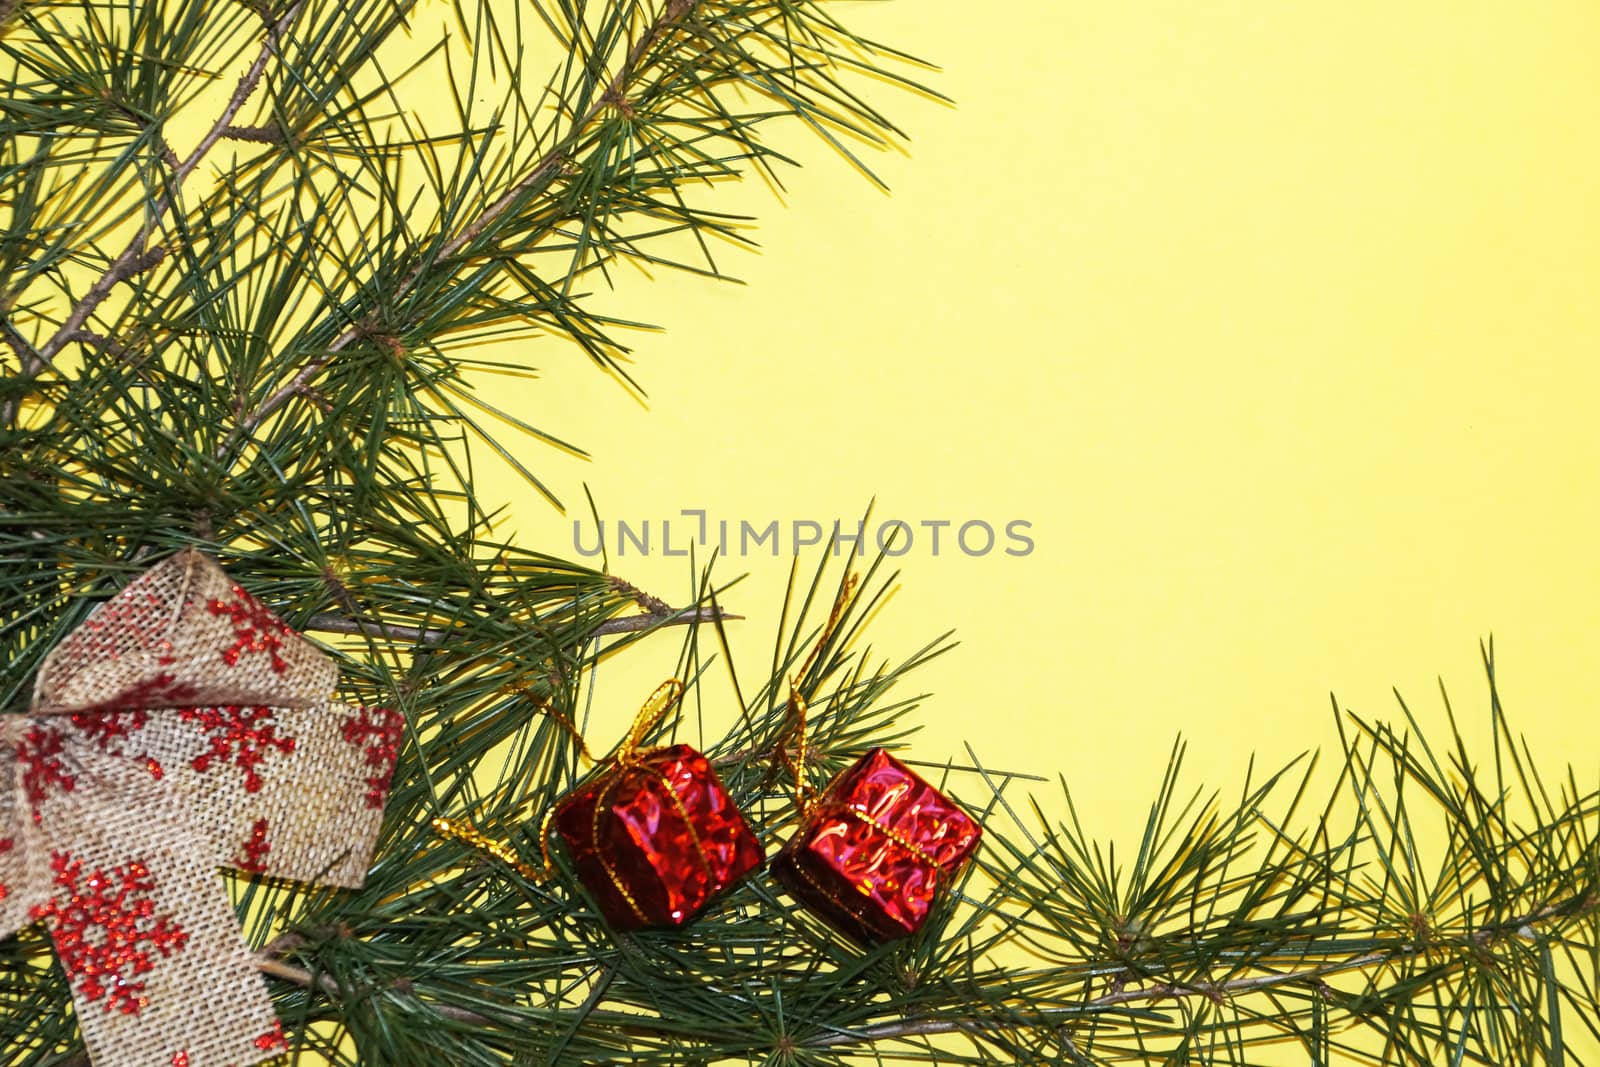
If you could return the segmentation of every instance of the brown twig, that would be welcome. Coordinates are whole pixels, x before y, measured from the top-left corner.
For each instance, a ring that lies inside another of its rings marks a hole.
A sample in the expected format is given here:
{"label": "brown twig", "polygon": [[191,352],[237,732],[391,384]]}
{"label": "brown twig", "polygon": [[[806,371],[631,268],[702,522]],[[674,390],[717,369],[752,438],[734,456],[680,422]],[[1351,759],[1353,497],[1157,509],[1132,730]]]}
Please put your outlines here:
{"label": "brown twig", "polygon": [[[319,990],[333,1000],[338,1001],[345,999],[342,988],[332,976],[327,974],[313,975],[309,970],[263,955],[256,956],[255,964],[258,971],[302,988]],[[493,1020],[476,1012],[448,1005],[426,1004],[429,1010],[443,1017],[478,1026],[493,1025]]]}
{"label": "brown twig", "polygon": [[[385,623],[380,620],[332,614],[316,614],[305,623],[305,629],[321,632],[368,635],[423,644],[436,644],[448,638],[451,632],[447,629],[432,629]],[[744,617],[713,608],[685,609],[667,609],[662,612],[622,617],[603,621],[590,631],[594,637],[639,632],[659,626],[686,625],[696,623],[737,620]]]}
{"label": "brown twig", "polygon": [[662,600],[648,593],[626,580],[610,574],[607,579],[612,588],[629,596],[637,604],[647,612],[657,614],[667,613],[671,611],[670,607]]}
{"label": "brown twig", "polygon": [[88,330],[79,330],[69,337],[68,341],[88,344],[95,348],[125,360],[136,354],[134,350],[116,339]]}
{"label": "brown twig", "polygon": [[341,990],[336,980],[326,973],[313,976],[309,970],[271,958],[258,957],[255,962],[256,968],[262,973],[288,982],[306,989],[317,988],[332,998],[337,999],[341,998]]}
{"label": "brown twig", "polygon": [[45,365],[38,352],[13,326],[8,316],[0,313],[0,334],[3,334],[8,345],[12,348],[18,359],[23,375],[31,375],[42,371]]}
{"label": "brown twig", "polygon": [[[182,165],[181,161],[164,137],[157,135],[153,138],[158,154],[169,170],[176,172]],[[147,133],[153,129],[154,123],[143,115],[124,104],[117,102],[113,105],[122,116]],[[109,95],[109,90],[103,90],[103,95]]]}
{"label": "brown twig", "polygon": [[[20,377],[30,379],[41,373],[48,364],[41,359],[38,352],[29,341],[16,330],[7,316],[0,313],[0,333],[17,357]],[[20,406],[20,398],[12,397],[0,404],[0,425],[9,426],[14,423]]]}
{"label": "brown twig", "polygon": [[[698,0],[671,0],[629,51],[622,66],[587,111],[576,120],[570,133],[542,156],[528,172],[438,249],[428,262],[448,260],[472,242],[532,188],[560,174],[568,152],[594,119],[609,107],[618,107],[638,64],[660,38],[695,7]],[[377,329],[379,324],[370,319],[346,329],[319,355],[315,357],[253,410],[243,417],[217,450],[223,456],[238,441],[251,435],[261,422],[296,395],[346,347]],[[426,264],[418,264],[398,283],[392,301],[398,305],[422,277]]]}
{"label": "brown twig", "polygon": [[255,143],[272,144],[284,144],[285,138],[281,129],[275,126],[260,125],[250,126],[240,126],[230,125],[224,129],[223,136],[229,139]]}
{"label": "brown twig", "polygon": [[719,608],[700,608],[672,610],[665,614],[654,613],[617,618],[603,621],[591,633],[596,636],[604,636],[645,631],[659,626],[695,624],[737,620],[744,617],[723,611]]}

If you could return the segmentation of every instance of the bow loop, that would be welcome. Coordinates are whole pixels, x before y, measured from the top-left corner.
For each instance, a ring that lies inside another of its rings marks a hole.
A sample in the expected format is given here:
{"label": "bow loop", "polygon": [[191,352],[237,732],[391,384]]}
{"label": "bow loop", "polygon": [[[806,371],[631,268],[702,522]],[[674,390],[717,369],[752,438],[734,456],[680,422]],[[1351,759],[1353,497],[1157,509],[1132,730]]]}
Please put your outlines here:
{"label": "bow loop", "polygon": [[149,570],[96,610],[49,653],[38,672],[32,714],[43,715],[201,705],[270,705],[280,707],[309,707],[327,701],[337,681],[337,664],[230,579],[214,561],[194,550],[185,550]]}

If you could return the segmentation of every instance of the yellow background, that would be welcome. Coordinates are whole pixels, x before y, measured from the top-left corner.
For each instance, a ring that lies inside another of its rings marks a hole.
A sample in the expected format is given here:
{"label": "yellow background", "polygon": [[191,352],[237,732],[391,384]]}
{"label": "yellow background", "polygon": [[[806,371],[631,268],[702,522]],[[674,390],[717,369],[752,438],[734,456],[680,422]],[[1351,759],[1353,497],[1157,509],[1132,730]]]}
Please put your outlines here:
{"label": "yellow background", "polygon": [[[1088,826],[1133,841],[1176,733],[1190,740],[1191,780],[1236,789],[1250,752],[1270,767],[1333,739],[1327,692],[1364,714],[1392,715],[1395,685],[1440,729],[1436,677],[1480,728],[1485,704],[1477,640],[1495,634],[1505,701],[1550,778],[1569,759],[1586,787],[1600,768],[1600,560],[1596,495],[1600,240],[1600,8],[1587,0],[1504,3],[1146,0],[1005,6],[926,1],[836,5],[849,23],[944,66],[926,77],[954,106],[880,87],[871,96],[914,135],[909,150],[869,157],[894,191],[879,192],[823,145],[797,133],[782,144],[808,163],[780,197],[760,181],[716,188],[703,205],[760,216],[761,254],[723,253],[722,265],[748,285],[624,270],[597,306],[667,329],[633,336],[645,405],[557,340],[515,354],[542,364],[541,382],[481,379],[494,402],[593,453],[590,463],[529,441],[524,458],[569,505],[564,516],[484,455],[483,499],[514,502],[499,532],[569,558],[588,483],[606,520],[654,526],[655,555],[612,554],[613,572],[673,602],[693,592],[687,561],[660,553],[660,521],[686,533],[685,507],[737,523],[852,522],[875,497],[875,518],[919,526],[896,596],[871,630],[876,650],[901,657],[951,627],[963,644],[921,673],[919,759],[961,758],[968,741],[988,766],[1067,777]],[[759,554],[723,561],[721,578],[749,571],[726,604],[748,618],[729,627],[746,682],[765,670],[790,560]],[[607,663],[597,682],[606,717],[619,725],[677,661],[675,632]],[[932,555],[923,521],[1030,522],[1033,553],[969,558],[950,545]]]}
{"label": "yellow background", "polygon": [[[990,7],[944,1],[840,6],[852,23],[943,66],[927,77],[955,106],[880,90],[873,96],[913,134],[908,151],[870,158],[893,192],[878,192],[820,144],[797,136],[784,143],[807,162],[780,198],[758,181],[719,189],[702,203],[761,216],[762,253],[722,256],[746,286],[625,271],[599,305],[666,328],[633,336],[645,406],[555,340],[531,352],[545,380],[494,398],[593,452],[588,464],[528,443],[527,459],[569,504],[563,517],[511,478],[485,486],[486,498],[517,500],[503,531],[571,557],[575,517],[592,543],[583,482],[608,520],[675,519],[675,548],[693,525],[679,510],[705,507],[712,519],[853,521],[874,495],[879,519],[1031,520],[1031,556],[931,554],[920,530],[895,600],[874,628],[876,648],[903,655],[948,627],[963,645],[922,673],[920,758],[959,756],[967,740],[989,766],[1068,776],[1090,825],[1127,840],[1152,796],[1174,734],[1189,737],[1192,779],[1235,790],[1251,751],[1273,766],[1333,738],[1328,693],[1365,714],[1392,715],[1396,685],[1430,725],[1443,726],[1436,679],[1475,726],[1487,707],[1477,640],[1494,633],[1506,705],[1550,772],[1570,758],[1590,786],[1600,763],[1596,469],[1599,307],[1600,9],[1591,3],[1153,2]],[[719,574],[751,573],[729,597],[737,657],[748,680],[765,671],[789,559],[729,558]],[[600,702],[624,716],[673,665],[676,636],[602,670]],[[614,550],[612,570],[673,601],[691,591],[686,561]]]}
{"label": "yellow background", "polygon": [[[873,96],[914,135],[908,151],[870,158],[893,192],[880,193],[825,147],[797,134],[783,145],[808,163],[780,197],[759,181],[720,189],[701,203],[761,217],[762,253],[722,255],[744,286],[626,270],[598,305],[667,330],[633,336],[644,405],[556,341],[532,354],[544,378],[510,399],[516,413],[591,450],[589,464],[530,444],[528,460],[569,505],[563,517],[509,476],[484,487],[486,499],[516,499],[502,531],[570,557],[575,518],[592,544],[584,483],[607,521],[652,526],[654,555],[611,552],[612,571],[678,603],[693,589],[688,562],[661,554],[662,519],[682,547],[693,507],[731,523],[852,522],[875,496],[875,520],[1030,521],[1036,550],[1024,557],[932,552],[919,528],[895,598],[872,629],[877,651],[904,656],[949,627],[963,643],[913,682],[927,692],[915,757],[963,760],[967,741],[987,766],[1067,777],[1088,828],[1132,847],[1177,733],[1189,740],[1189,781],[1236,795],[1252,752],[1268,769],[1335,740],[1328,694],[1365,715],[1398,718],[1394,686],[1444,742],[1440,680],[1479,743],[1488,732],[1479,640],[1494,634],[1504,701],[1548,777],[1572,760],[1585,789],[1600,771],[1600,561],[1596,496],[1600,243],[1600,9],[1591,3],[1151,2],[994,7],[943,1],[849,6],[855,24],[944,66],[928,78],[955,106],[880,90]],[[748,619],[730,627],[747,690],[764,678],[790,560],[756,554],[723,562],[721,577],[750,572],[727,601]],[[598,704],[613,732],[675,663],[679,637],[663,635],[598,672]]]}

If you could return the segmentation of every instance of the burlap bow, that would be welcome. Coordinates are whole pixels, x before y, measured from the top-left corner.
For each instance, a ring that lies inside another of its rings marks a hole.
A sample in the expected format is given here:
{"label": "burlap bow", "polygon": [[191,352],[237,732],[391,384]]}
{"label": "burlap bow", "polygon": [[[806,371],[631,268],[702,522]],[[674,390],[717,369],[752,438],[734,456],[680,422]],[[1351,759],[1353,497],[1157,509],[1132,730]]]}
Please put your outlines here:
{"label": "burlap bow", "polygon": [[37,677],[31,716],[0,716],[0,937],[36,921],[46,926],[68,979],[85,1042],[98,1067],[217,1067],[258,1063],[286,1045],[217,867],[353,887],[363,882],[404,723],[395,712],[357,708],[331,701],[338,667],[197,552],[187,550],[148,571],[100,608],[46,657]]}

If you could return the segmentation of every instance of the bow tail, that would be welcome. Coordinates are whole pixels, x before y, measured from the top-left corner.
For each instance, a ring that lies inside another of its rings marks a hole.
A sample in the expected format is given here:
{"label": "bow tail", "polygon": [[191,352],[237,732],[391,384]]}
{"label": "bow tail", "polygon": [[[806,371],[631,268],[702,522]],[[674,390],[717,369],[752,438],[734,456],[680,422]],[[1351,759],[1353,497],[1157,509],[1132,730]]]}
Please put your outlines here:
{"label": "bow tail", "polygon": [[8,737],[0,746],[0,938],[9,937],[32,922],[30,914],[47,896],[43,865],[38,862],[37,833],[32,823],[17,751],[17,741]]}
{"label": "bow tail", "polygon": [[52,796],[40,827],[48,882],[46,899],[31,909],[29,918],[43,923],[69,982],[80,1027],[93,1061],[124,1067],[244,1067],[283,1051],[285,1043],[266,988],[240,931],[237,916],[206,841],[191,832],[194,807],[179,783],[127,774],[124,760],[80,751],[77,788]]}

